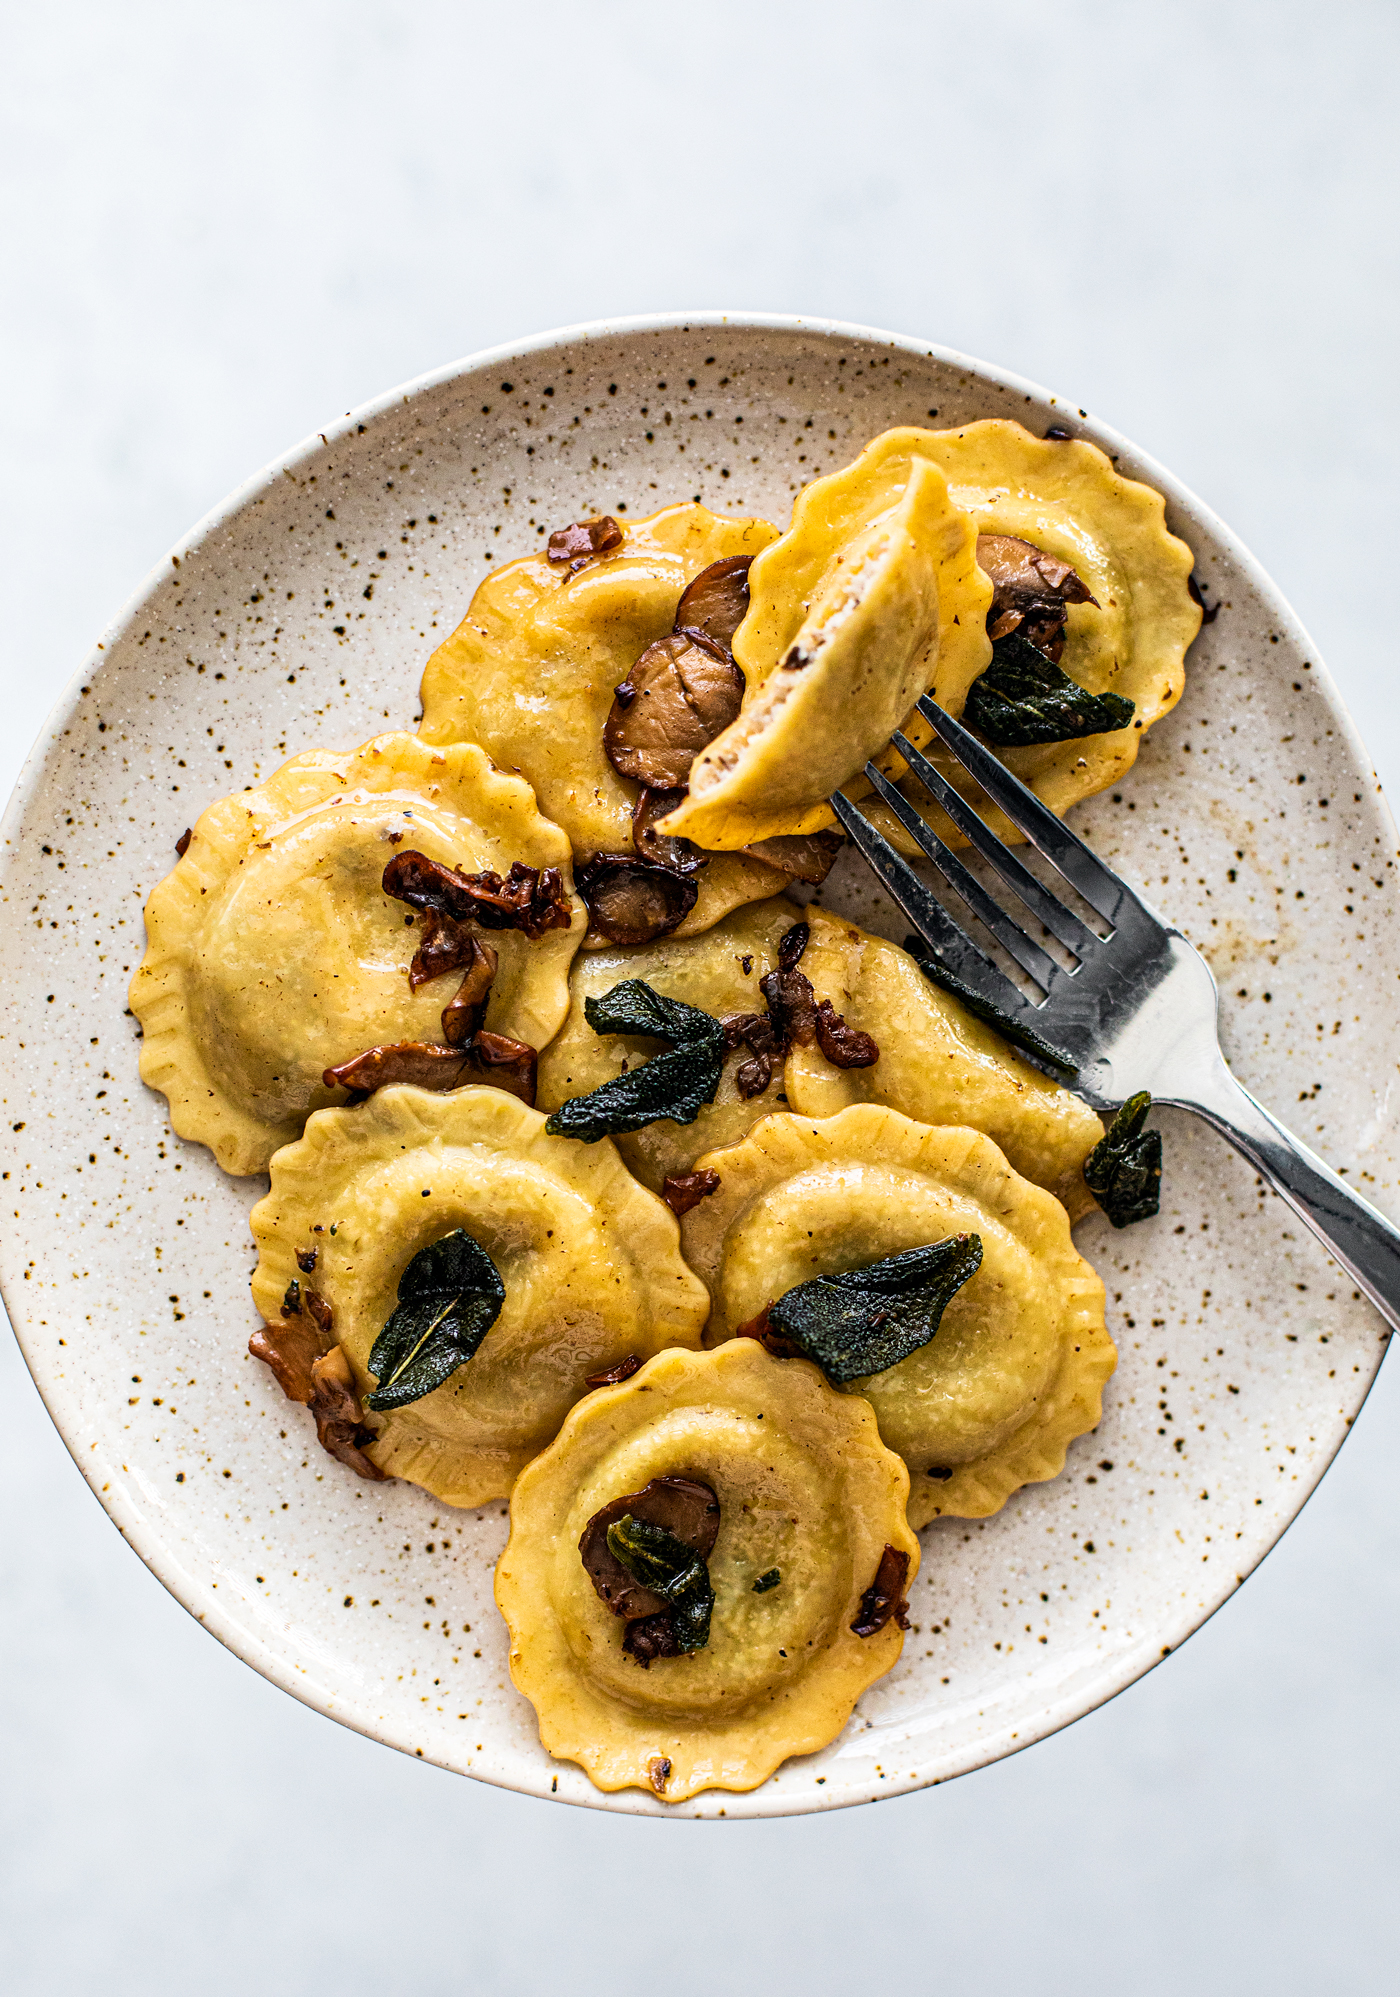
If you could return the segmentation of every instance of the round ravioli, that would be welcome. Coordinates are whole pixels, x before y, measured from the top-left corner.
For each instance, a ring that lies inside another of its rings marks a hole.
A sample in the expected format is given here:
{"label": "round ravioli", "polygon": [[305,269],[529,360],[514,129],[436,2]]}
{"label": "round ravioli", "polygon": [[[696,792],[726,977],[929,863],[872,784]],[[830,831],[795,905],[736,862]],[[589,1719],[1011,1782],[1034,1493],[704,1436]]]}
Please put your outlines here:
{"label": "round ravioli", "polygon": [[[1184,689],[1184,654],[1200,628],[1202,613],[1188,586],[1195,558],[1188,546],[1166,528],[1164,497],[1143,483],[1122,477],[1104,451],[1084,440],[1041,440],[1010,419],[989,419],[939,433],[909,427],[888,432],[870,445],[863,458],[876,458],[892,491],[916,459],[933,462],[945,475],[952,501],[968,515],[979,534],[1012,536],[1072,567],[1095,601],[1069,604],[1066,646],[1059,663],[1071,679],[1092,694],[1114,693],[1134,701],[1136,713],[1128,726],[1098,735],[996,752],[1058,815],[1121,778],[1136,758],[1143,732],[1173,707]],[[945,777],[976,802],[981,796],[941,748],[931,755]],[[914,850],[892,814],[880,805],[871,814],[902,851]],[[1022,835],[990,808],[983,814],[1002,837],[1018,842]],[[927,796],[912,777],[904,785],[921,810],[928,810]],[[964,843],[941,814],[929,814],[952,843]],[[932,732],[923,722],[910,738],[923,748]],[[954,715],[961,714],[966,688],[958,698],[942,700]]]}
{"label": "round ravioli", "polygon": [[[500,765],[525,777],[534,787],[542,809],[565,830],[579,864],[596,853],[631,854],[633,847],[632,817],[640,786],[620,777],[604,751],[604,731],[616,692],[650,644],[671,634],[680,596],[702,570],[719,561],[753,556],[777,537],[778,529],[761,520],[718,516],[689,502],[624,526],[618,549],[577,567],[538,554],[507,564],[481,582],[458,629],[431,655],[423,676],[421,737],[433,743],[476,742]],[[715,856],[694,876],[700,894],[676,933],[699,934],[737,905],[772,894],[785,885],[788,875],[750,855]]]}
{"label": "round ravioli", "polygon": [[[623,1072],[657,1056],[662,1042],[630,1036],[600,1036],[587,1024],[585,999],[598,999],[628,979],[641,979],[658,992],[719,1018],[764,1011],[760,980],[776,967],[779,942],[805,913],[781,897],[739,909],[701,936],[666,938],[628,950],[610,948],[577,957],[570,979],[572,1002],[566,1025],[540,1059],[537,1096],[539,1107],[553,1111],[572,1098],[590,1093]],[[638,1180],[659,1193],[667,1177],[690,1173],[699,1154],[736,1142],[760,1116],[786,1103],[781,1062],[763,1092],[744,1098],[736,1078],[743,1061],[737,1056],[726,1061],[715,1099],[688,1125],[666,1118],[615,1138],[616,1147]]]}
{"label": "round ravioli", "polygon": [[853,1027],[871,1034],[879,1046],[880,1058],[872,1067],[841,1069],[828,1062],[817,1043],[794,1047],[787,1058],[784,1087],[792,1110],[821,1119],[860,1102],[883,1104],[922,1124],[964,1124],[989,1136],[1019,1174],[1056,1195],[1075,1221],[1095,1207],[1083,1177],[1083,1162],[1104,1134],[1101,1120],[1084,1102],[1017,1057],[1011,1045],[971,1015],[956,998],[935,987],[906,950],[808,908],[811,939],[800,963],[820,999],[828,999]]}
{"label": "round ravioli", "polygon": [[684,1252],[711,1292],[710,1346],[732,1338],[786,1292],[813,1278],[847,1272],[953,1235],[976,1234],[982,1242],[982,1265],[949,1302],[933,1339],[888,1370],[845,1387],[874,1406],[883,1440],[904,1458],[910,1474],[909,1520],[916,1529],[940,1514],[968,1517],[991,1515],[1018,1486],[1059,1474],[1069,1441],[1095,1426],[1116,1355],[1104,1325],[1104,1284],[1071,1243],[1068,1219],[1059,1201],[1015,1173],[991,1140],[968,1128],[924,1126],[881,1106],[861,1103],[821,1121],[783,1112],[765,1118],[737,1145],[700,1162],[721,1172],[721,1187],[682,1221]]}
{"label": "round ravioli", "polygon": [[[459,871],[508,873],[513,864],[556,869],[570,888],[569,842],[539,811],[529,785],[500,771],[472,744],[437,748],[395,732],[352,752],[314,751],[293,758],[262,785],[221,801],[201,814],[176,869],[153,891],[146,908],[148,951],[131,984],[130,1005],[143,1027],[141,1078],[167,1096],[176,1133],[209,1146],[224,1169],[241,1175],[265,1170],[273,1151],[297,1137],[310,1111],[344,1098],[323,1083],[323,1071],[388,1042],[441,1040],[440,1016],[455,987],[446,977],[410,990],[409,966],[422,933],[403,902],[383,892],[383,870],[396,853],[420,852]],[[492,932],[498,963],[485,1015],[487,1030],[540,1048],[555,1034],[568,1009],[568,968],[583,936],[584,912],[576,902],[570,925],[529,940],[520,932]]]}
{"label": "round ravioli", "polygon": [[662,827],[709,847],[738,847],[758,838],[815,832],[835,823],[826,798],[860,774],[869,758],[880,756],[925,690],[960,709],[968,687],[991,657],[984,625],[992,587],[976,564],[974,530],[936,466],[906,451],[895,473],[876,443],[849,468],[809,484],[797,498],[790,531],[755,560],[750,576],[750,608],[734,639],[734,655],[748,681],[741,715],[694,760],[688,797]]}
{"label": "round ravioli", "polygon": [[676,1222],[668,1209],[631,1177],[608,1141],[589,1147],[544,1135],[544,1116],[498,1090],[473,1086],[441,1096],[409,1086],[384,1089],[359,1108],[318,1112],[298,1143],[282,1149],[272,1162],[270,1193],[254,1208],[250,1223],[261,1256],[252,1283],[254,1301],[268,1323],[276,1324],[290,1283],[311,1289],[331,1314],[327,1329],[348,1357],[359,1393],[371,1393],[370,1350],[395,1310],[403,1273],[419,1252],[461,1228],[489,1255],[504,1289],[504,1304],[471,1358],[422,1398],[370,1420],[379,1430],[368,1452],[381,1469],[419,1484],[447,1503],[471,1507],[508,1494],[520,1469],[550,1442],[591,1376],[674,1345],[698,1346],[707,1308],[706,1293],[680,1257]]}
{"label": "round ravioli", "polygon": [[[510,1539],[497,1569],[496,1600],[511,1630],[511,1677],[537,1711],[542,1742],[551,1755],[580,1764],[600,1789],[642,1788],[675,1803],[707,1788],[752,1790],[791,1755],[818,1751],[841,1731],[861,1693],[895,1664],[903,1642],[897,1613],[861,1637],[883,1560],[892,1562],[905,1586],[918,1568],[918,1543],[905,1521],[905,1467],[882,1443],[866,1402],[834,1393],[813,1365],[778,1362],[747,1340],[713,1353],[668,1352],[623,1385],[600,1390],[573,1410],[552,1446],[522,1473],[512,1498]],[[662,1478],[708,1488],[719,1506],[705,1559],[714,1600],[704,1647],[641,1664],[624,1646],[628,1628],[595,1588],[579,1548],[591,1521]]]}

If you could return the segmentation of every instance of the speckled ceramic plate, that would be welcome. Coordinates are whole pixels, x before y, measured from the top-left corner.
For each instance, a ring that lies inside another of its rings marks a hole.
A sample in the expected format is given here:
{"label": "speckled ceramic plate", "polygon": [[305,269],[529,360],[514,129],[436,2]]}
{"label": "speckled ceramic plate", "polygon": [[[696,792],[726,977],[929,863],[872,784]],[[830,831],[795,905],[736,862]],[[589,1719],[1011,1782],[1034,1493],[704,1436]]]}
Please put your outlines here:
{"label": "speckled ceramic plate", "polygon": [[[1012,415],[1035,429],[1066,423],[1162,490],[1220,613],[1191,651],[1184,700],[1151,734],[1123,788],[1079,809],[1078,828],[1205,951],[1222,986],[1226,1051],[1244,1081],[1396,1218],[1395,832],[1365,754],[1296,618],[1244,550],[1192,496],[1110,430],[1017,379],[920,343],[821,322],[698,315],[557,333],[444,370],[345,418],[240,489],[163,563],[99,643],[31,757],[3,827],[3,1294],[34,1375],[75,1460],[126,1539],[193,1615],[242,1658],[313,1707],[407,1752],[518,1790],[611,1809],[662,1815],[667,1807],[634,1791],[606,1797],[540,1750],[531,1708],[512,1690],[491,1585],[506,1509],[456,1513],[406,1484],[365,1485],[316,1449],[309,1419],[248,1356],[249,1207],[266,1182],[227,1180],[205,1152],[171,1138],[162,1100],[142,1089],[125,987],[143,948],[141,908],[183,829],[213,797],[260,780],[289,754],[416,724],[419,671],[491,564],[526,551],[546,528],[598,510],[640,515],[684,497],[785,522],[794,491],[890,425]],[[1076,1237],[1105,1276],[1121,1360],[1098,1432],[1077,1444],[1059,1481],[1021,1491],[995,1519],[929,1528],[903,1659],[824,1754],[790,1763],[753,1795],[704,1794],[680,1812],[734,1817],[840,1806],[943,1780],[1026,1745],[1109,1698],[1184,1640],[1241,1582],[1295,1516],[1354,1420],[1385,1346],[1382,1323],[1253,1173],[1199,1124],[1168,1114],[1162,1216],[1119,1235],[1095,1218]],[[829,899],[896,935],[904,928],[850,870]]]}

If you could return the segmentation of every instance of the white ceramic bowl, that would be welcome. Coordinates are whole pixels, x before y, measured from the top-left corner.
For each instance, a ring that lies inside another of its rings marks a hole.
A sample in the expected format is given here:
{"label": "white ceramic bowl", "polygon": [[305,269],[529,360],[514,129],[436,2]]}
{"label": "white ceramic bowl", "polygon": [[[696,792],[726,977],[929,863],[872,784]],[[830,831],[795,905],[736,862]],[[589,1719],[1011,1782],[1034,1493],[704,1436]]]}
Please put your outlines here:
{"label": "white ceramic bowl", "polygon": [[[1080,830],[1205,950],[1222,985],[1226,1051],[1247,1083],[1385,1209],[1400,1218],[1389,1088],[1397,1064],[1395,834],[1366,756],[1296,618],[1244,549],[1191,495],[1114,433],[1019,379],[921,343],[831,323],[703,314],[574,329],[462,362],[357,411],[242,487],[160,566],[101,640],[35,749],[6,816],[3,853],[3,1294],[36,1381],[75,1459],[123,1535],[191,1613],[248,1663],[316,1709],[407,1752],[506,1786],[616,1811],[666,1813],[637,1791],[607,1797],[540,1750],[531,1709],[512,1690],[491,1584],[506,1507],[457,1514],[407,1484],[366,1485],[317,1450],[308,1418],[248,1356],[248,1210],[265,1181],[233,1181],[170,1133],[162,1101],[142,1088],[125,986],[143,950],[141,904],[174,860],[174,840],[212,798],[262,779],[289,754],[416,724],[419,671],[491,565],[527,551],[548,528],[599,510],[636,517],[684,497],[785,522],[793,493],[890,425],[1002,415],[1085,434],[1160,489],[1220,613],[1192,650],[1183,702],[1149,737],[1129,779],[1076,814]],[[1084,1713],[1152,1667],[1224,1601],[1288,1526],[1346,1434],[1384,1352],[1385,1328],[1276,1199],[1203,1127],[1168,1113],[1162,1216],[1118,1235],[1095,1218],[1077,1236],[1106,1278],[1120,1361],[1101,1424],[1054,1483],[1022,1490],[995,1519],[930,1528],[903,1659],[824,1754],[790,1763],[753,1795],[704,1794],[682,1813],[734,1817],[835,1807],[939,1781],[1022,1747]],[[896,936],[905,927],[845,862],[838,902]]]}

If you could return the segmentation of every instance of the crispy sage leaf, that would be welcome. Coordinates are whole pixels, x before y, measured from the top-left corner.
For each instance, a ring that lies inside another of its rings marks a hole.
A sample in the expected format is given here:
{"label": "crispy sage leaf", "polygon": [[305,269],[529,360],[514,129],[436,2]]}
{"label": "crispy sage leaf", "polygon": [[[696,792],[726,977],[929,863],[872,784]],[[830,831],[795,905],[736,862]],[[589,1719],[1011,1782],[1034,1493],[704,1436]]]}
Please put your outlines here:
{"label": "crispy sage leaf", "polygon": [[461,1228],[424,1247],[410,1262],[398,1284],[398,1305],[375,1340],[368,1364],[379,1383],[366,1404],[379,1413],[410,1404],[438,1387],[475,1354],[505,1302],[505,1291],[498,1272],[487,1252]]}
{"label": "crispy sage leaf", "polygon": [[1163,1142],[1159,1132],[1142,1130],[1152,1104],[1150,1094],[1144,1091],[1130,1097],[1117,1113],[1106,1135],[1087,1157],[1082,1171],[1091,1193],[1116,1229],[1155,1216],[1159,1210]]}
{"label": "crispy sage leaf", "polygon": [[607,1528],[607,1545],[614,1558],[633,1578],[667,1604],[672,1630],[680,1652],[696,1651],[708,1645],[714,1596],[705,1561],[665,1528],[628,1514]]}
{"label": "crispy sage leaf", "polygon": [[670,1041],[669,1050],[589,1093],[564,1103],[548,1120],[545,1131],[593,1143],[603,1137],[637,1130],[661,1118],[689,1125],[716,1095],[723,1064],[725,1040],[723,1024],[702,1011],[656,992],[642,980],[631,979],[614,987],[600,999],[586,998],[585,1012],[589,1025],[600,1035],[630,1034]]}
{"label": "crispy sage leaf", "polygon": [[946,966],[924,939],[916,935],[905,936],[903,946],[933,983],[957,998],[970,1013],[1011,1043],[1031,1055],[1060,1079],[1073,1082],[1079,1071],[1072,1060],[969,986]]}
{"label": "crispy sage leaf", "polygon": [[994,643],[992,662],[968,692],[963,719],[996,746],[1028,746],[1080,738],[1121,729],[1132,721],[1135,703],[1111,692],[1095,696],[1081,687],[1016,629]]}
{"label": "crispy sage leaf", "polygon": [[983,1246],[978,1234],[960,1234],[838,1275],[817,1277],[795,1287],[768,1307],[771,1325],[819,1365],[835,1386],[885,1371],[933,1340],[946,1307],[981,1265]]}

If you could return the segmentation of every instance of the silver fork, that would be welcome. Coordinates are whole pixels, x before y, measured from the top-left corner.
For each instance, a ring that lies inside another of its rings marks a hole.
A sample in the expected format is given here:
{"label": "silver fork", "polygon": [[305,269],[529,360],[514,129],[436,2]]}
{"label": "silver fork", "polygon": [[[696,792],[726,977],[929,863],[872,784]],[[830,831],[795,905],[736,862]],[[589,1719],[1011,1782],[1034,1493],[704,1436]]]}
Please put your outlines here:
{"label": "silver fork", "polygon": [[1314,1232],[1391,1325],[1400,1329],[1400,1232],[1256,1101],[1229,1072],[1218,1041],[1218,992],[1212,973],[1196,949],[1111,870],[979,741],[929,698],[917,704],[951,754],[1064,880],[1109,926],[1107,938],[1097,935],[994,835],[927,757],[898,732],[893,743],[936,802],[1040,925],[1077,961],[1066,969],[1010,917],[873,762],[865,770],[874,788],[958,897],[1046,995],[1043,1003],[1032,1002],[982,953],[915,871],[845,796],[830,799],[841,823],[880,881],[945,967],[1004,1013],[1064,1054],[1079,1074],[1071,1086],[1098,1110],[1114,1109],[1138,1091],[1202,1117],[1247,1159]]}

